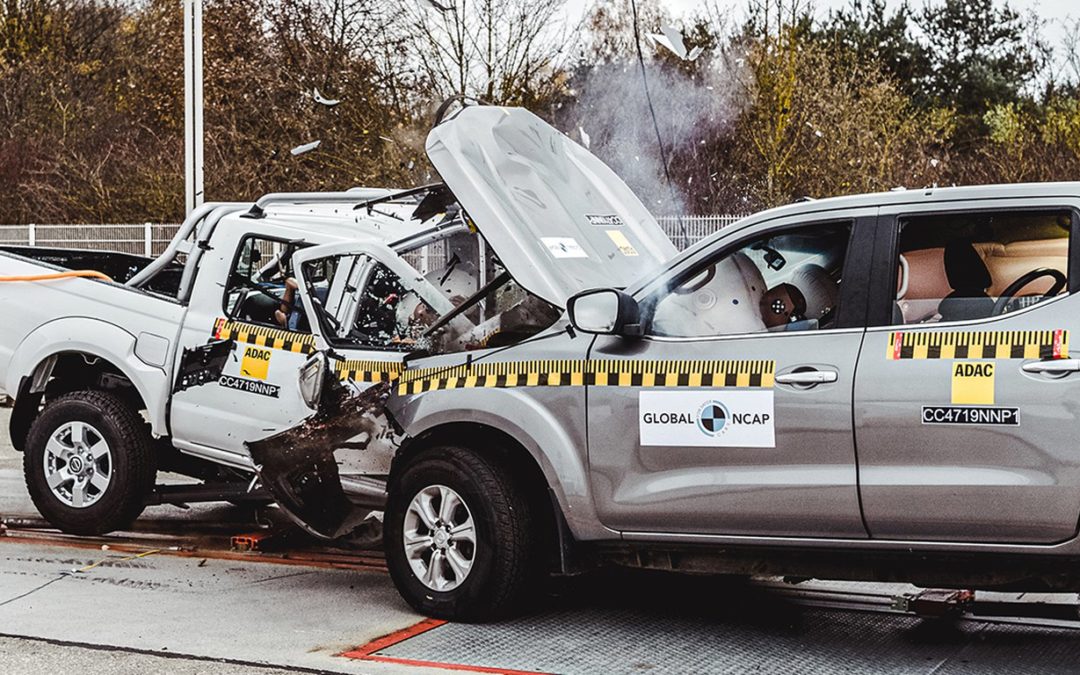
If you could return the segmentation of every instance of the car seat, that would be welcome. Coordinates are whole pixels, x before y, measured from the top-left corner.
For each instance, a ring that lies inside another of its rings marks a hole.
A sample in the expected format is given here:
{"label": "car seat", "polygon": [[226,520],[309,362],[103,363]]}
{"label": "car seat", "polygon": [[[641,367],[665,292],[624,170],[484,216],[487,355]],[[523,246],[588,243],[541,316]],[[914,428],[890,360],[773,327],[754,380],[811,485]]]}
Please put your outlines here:
{"label": "car seat", "polygon": [[992,285],[991,275],[985,263],[970,239],[960,239],[949,242],[944,251],[944,264],[948,282],[953,291],[940,302],[938,309],[942,321],[958,321],[990,317],[995,302],[986,293],[986,289]]}

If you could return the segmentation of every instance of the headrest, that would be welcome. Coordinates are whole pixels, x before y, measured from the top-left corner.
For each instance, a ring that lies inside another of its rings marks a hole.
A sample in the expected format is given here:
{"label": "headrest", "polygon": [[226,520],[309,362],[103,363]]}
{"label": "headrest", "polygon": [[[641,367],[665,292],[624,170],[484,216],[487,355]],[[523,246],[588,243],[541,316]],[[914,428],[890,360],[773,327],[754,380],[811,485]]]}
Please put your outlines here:
{"label": "headrest", "polygon": [[979,255],[970,239],[961,239],[949,242],[944,251],[944,264],[948,281],[951,288],[958,291],[976,291],[982,292],[992,284],[992,278],[986,265]]}

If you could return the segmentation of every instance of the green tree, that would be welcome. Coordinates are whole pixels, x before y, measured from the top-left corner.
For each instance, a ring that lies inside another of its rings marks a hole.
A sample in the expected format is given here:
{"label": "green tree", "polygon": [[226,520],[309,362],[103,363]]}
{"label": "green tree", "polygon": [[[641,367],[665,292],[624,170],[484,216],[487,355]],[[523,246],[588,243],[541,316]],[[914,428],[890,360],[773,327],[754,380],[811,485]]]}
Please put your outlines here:
{"label": "green tree", "polygon": [[854,0],[845,8],[831,11],[822,28],[815,32],[815,37],[824,41],[828,47],[837,50],[834,56],[840,59],[846,53],[857,63],[876,63],[891,77],[899,88],[924,106],[929,102],[926,87],[932,72],[930,51],[914,36],[915,14],[908,2],[902,2],[890,12],[885,0]]}
{"label": "green tree", "polygon": [[1033,85],[1047,61],[1050,51],[1046,45],[1030,37],[1037,26],[1037,19],[1021,14],[1004,2],[999,6],[995,0],[945,0],[940,4],[926,4],[918,18],[930,59],[930,71],[925,85],[927,94],[939,105],[955,108],[960,115],[980,116],[991,106],[1012,102],[1025,97],[1025,90]]}

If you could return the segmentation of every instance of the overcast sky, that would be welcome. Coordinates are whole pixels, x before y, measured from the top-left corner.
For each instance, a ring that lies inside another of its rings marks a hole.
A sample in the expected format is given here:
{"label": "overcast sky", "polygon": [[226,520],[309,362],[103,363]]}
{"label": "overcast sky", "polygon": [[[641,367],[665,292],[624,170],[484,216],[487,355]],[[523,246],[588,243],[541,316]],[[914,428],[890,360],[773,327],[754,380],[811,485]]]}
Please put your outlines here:
{"label": "overcast sky", "polygon": [[[1010,5],[1015,9],[1034,9],[1041,16],[1049,20],[1057,20],[1064,19],[1069,15],[1080,16],[1080,10],[1077,6],[1076,0],[1010,0]],[[671,8],[674,13],[678,14],[690,11],[696,6],[701,5],[700,0],[662,0],[661,4]],[[814,4],[820,12],[824,12],[831,8],[840,8],[849,4],[849,0],[816,0]],[[747,4],[742,0],[729,1],[717,0],[717,4],[721,6],[729,6],[740,13]],[[592,0],[568,0],[568,6],[579,12],[584,8],[592,4]],[[923,3],[919,0],[913,0],[910,4],[914,7],[920,7]],[[890,0],[889,5],[895,5],[900,3]]]}

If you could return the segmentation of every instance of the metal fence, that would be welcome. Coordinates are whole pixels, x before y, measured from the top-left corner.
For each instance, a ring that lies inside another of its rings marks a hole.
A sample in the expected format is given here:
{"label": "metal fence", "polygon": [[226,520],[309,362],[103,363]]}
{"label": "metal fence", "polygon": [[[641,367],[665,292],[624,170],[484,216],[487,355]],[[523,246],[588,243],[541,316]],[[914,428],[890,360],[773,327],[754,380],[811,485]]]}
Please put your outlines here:
{"label": "metal fence", "polygon": [[686,248],[743,218],[743,215],[709,215],[705,216],[661,216],[656,219],[674,244],[681,250]]}
{"label": "metal fence", "polygon": [[[153,256],[162,252],[172,238],[179,226],[175,224],[103,224],[99,225],[73,224],[0,225],[0,245],[27,245],[48,247],[110,250],[148,256]],[[736,221],[743,216],[725,215],[705,216],[661,216],[657,220],[678,248],[683,249]]]}
{"label": "metal fence", "polygon": [[54,224],[0,225],[0,244],[117,251],[148,256],[157,255],[163,251],[180,225],[146,223],[142,224]]}

